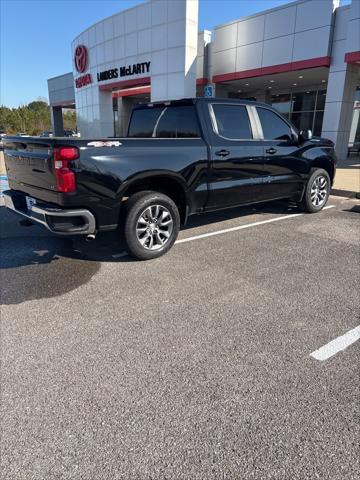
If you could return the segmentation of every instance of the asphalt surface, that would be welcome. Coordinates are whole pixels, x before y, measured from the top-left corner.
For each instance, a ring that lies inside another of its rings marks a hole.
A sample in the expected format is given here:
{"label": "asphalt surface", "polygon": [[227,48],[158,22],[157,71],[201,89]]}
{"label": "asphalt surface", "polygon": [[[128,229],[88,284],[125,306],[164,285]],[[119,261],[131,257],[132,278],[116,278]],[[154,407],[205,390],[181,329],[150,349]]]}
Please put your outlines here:
{"label": "asphalt surface", "polygon": [[[359,408],[360,341],[321,363],[309,354],[359,324],[360,260],[360,201],[332,197],[328,203],[336,207],[314,215],[304,215],[175,245],[168,255],[150,262],[138,262],[123,254],[122,244],[111,246],[112,235],[105,236],[90,244],[57,238],[38,227],[20,228],[17,217],[1,208],[1,274],[2,420],[1,463],[4,480],[52,479],[123,480],[161,479],[188,480],[312,479],[351,480],[359,478]],[[183,238],[297,213],[282,202],[261,207],[230,210],[192,219],[189,226],[179,234]]]}

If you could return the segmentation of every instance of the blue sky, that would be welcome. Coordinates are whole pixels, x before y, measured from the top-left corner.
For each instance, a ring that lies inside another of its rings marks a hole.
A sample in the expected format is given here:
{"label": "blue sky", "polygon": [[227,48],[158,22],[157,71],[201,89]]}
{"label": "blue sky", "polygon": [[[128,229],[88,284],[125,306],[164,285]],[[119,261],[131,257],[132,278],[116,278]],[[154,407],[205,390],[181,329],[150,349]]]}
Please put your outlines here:
{"label": "blue sky", "polygon": [[[0,104],[12,107],[28,103],[40,96],[47,97],[47,78],[71,71],[71,58],[70,45],[73,38],[92,24],[108,16],[143,2],[136,0],[0,0],[0,49]],[[199,29],[211,29],[216,25],[247,15],[287,3],[290,0],[199,0]]]}

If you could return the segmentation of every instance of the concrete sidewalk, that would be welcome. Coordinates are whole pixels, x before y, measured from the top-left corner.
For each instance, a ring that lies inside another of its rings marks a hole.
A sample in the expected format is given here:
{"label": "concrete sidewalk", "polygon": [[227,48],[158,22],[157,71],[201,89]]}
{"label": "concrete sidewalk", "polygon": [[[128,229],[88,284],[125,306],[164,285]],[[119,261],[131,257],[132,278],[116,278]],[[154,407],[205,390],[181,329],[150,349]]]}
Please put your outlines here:
{"label": "concrete sidewalk", "polygon": [[337,169],[332,194],[337,195],[354,196],[360,199],[360,157],[354,155],[344,160],[338,162]]}

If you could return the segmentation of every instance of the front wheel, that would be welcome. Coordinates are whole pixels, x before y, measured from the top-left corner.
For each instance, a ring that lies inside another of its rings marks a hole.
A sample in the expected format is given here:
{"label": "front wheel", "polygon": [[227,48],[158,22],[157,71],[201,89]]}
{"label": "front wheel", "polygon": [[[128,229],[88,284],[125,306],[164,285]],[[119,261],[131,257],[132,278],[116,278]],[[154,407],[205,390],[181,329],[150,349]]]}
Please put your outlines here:
{"label": "front wheel", "polygon": [[315,169],[312,173],[308,181],[301,204],[304,210],[310,213],[315,213],[321,210],[326,204],[330,193],[331,183],[329,175],[324,169]]}
{"label": "front wheel", "polygon": [[149,191],[135,193],[128,201],[127,212],[124,228],[125,239],[129,252],[135,257],[141,260],[146,260],[156,258],[166,253],[173,245],[176,240],[180,226],[180,218],[178,209],[174,202],[167,196],[160,193]]}

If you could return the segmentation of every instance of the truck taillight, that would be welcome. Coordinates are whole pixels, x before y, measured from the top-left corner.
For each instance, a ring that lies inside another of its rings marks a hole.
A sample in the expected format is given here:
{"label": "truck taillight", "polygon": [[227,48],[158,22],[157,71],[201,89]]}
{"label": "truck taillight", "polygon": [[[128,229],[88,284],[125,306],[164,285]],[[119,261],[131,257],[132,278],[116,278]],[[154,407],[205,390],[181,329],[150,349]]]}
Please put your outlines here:
{"label": "truck taillight", "polygon": [[69,169],[69,163],[79,157],[79,150],[75,147],[56,147],[53,151],[54,165],[54,169],[57,187],[57,191],[64,193],[71,193],[76,191],[76,181],[74,172]]}

